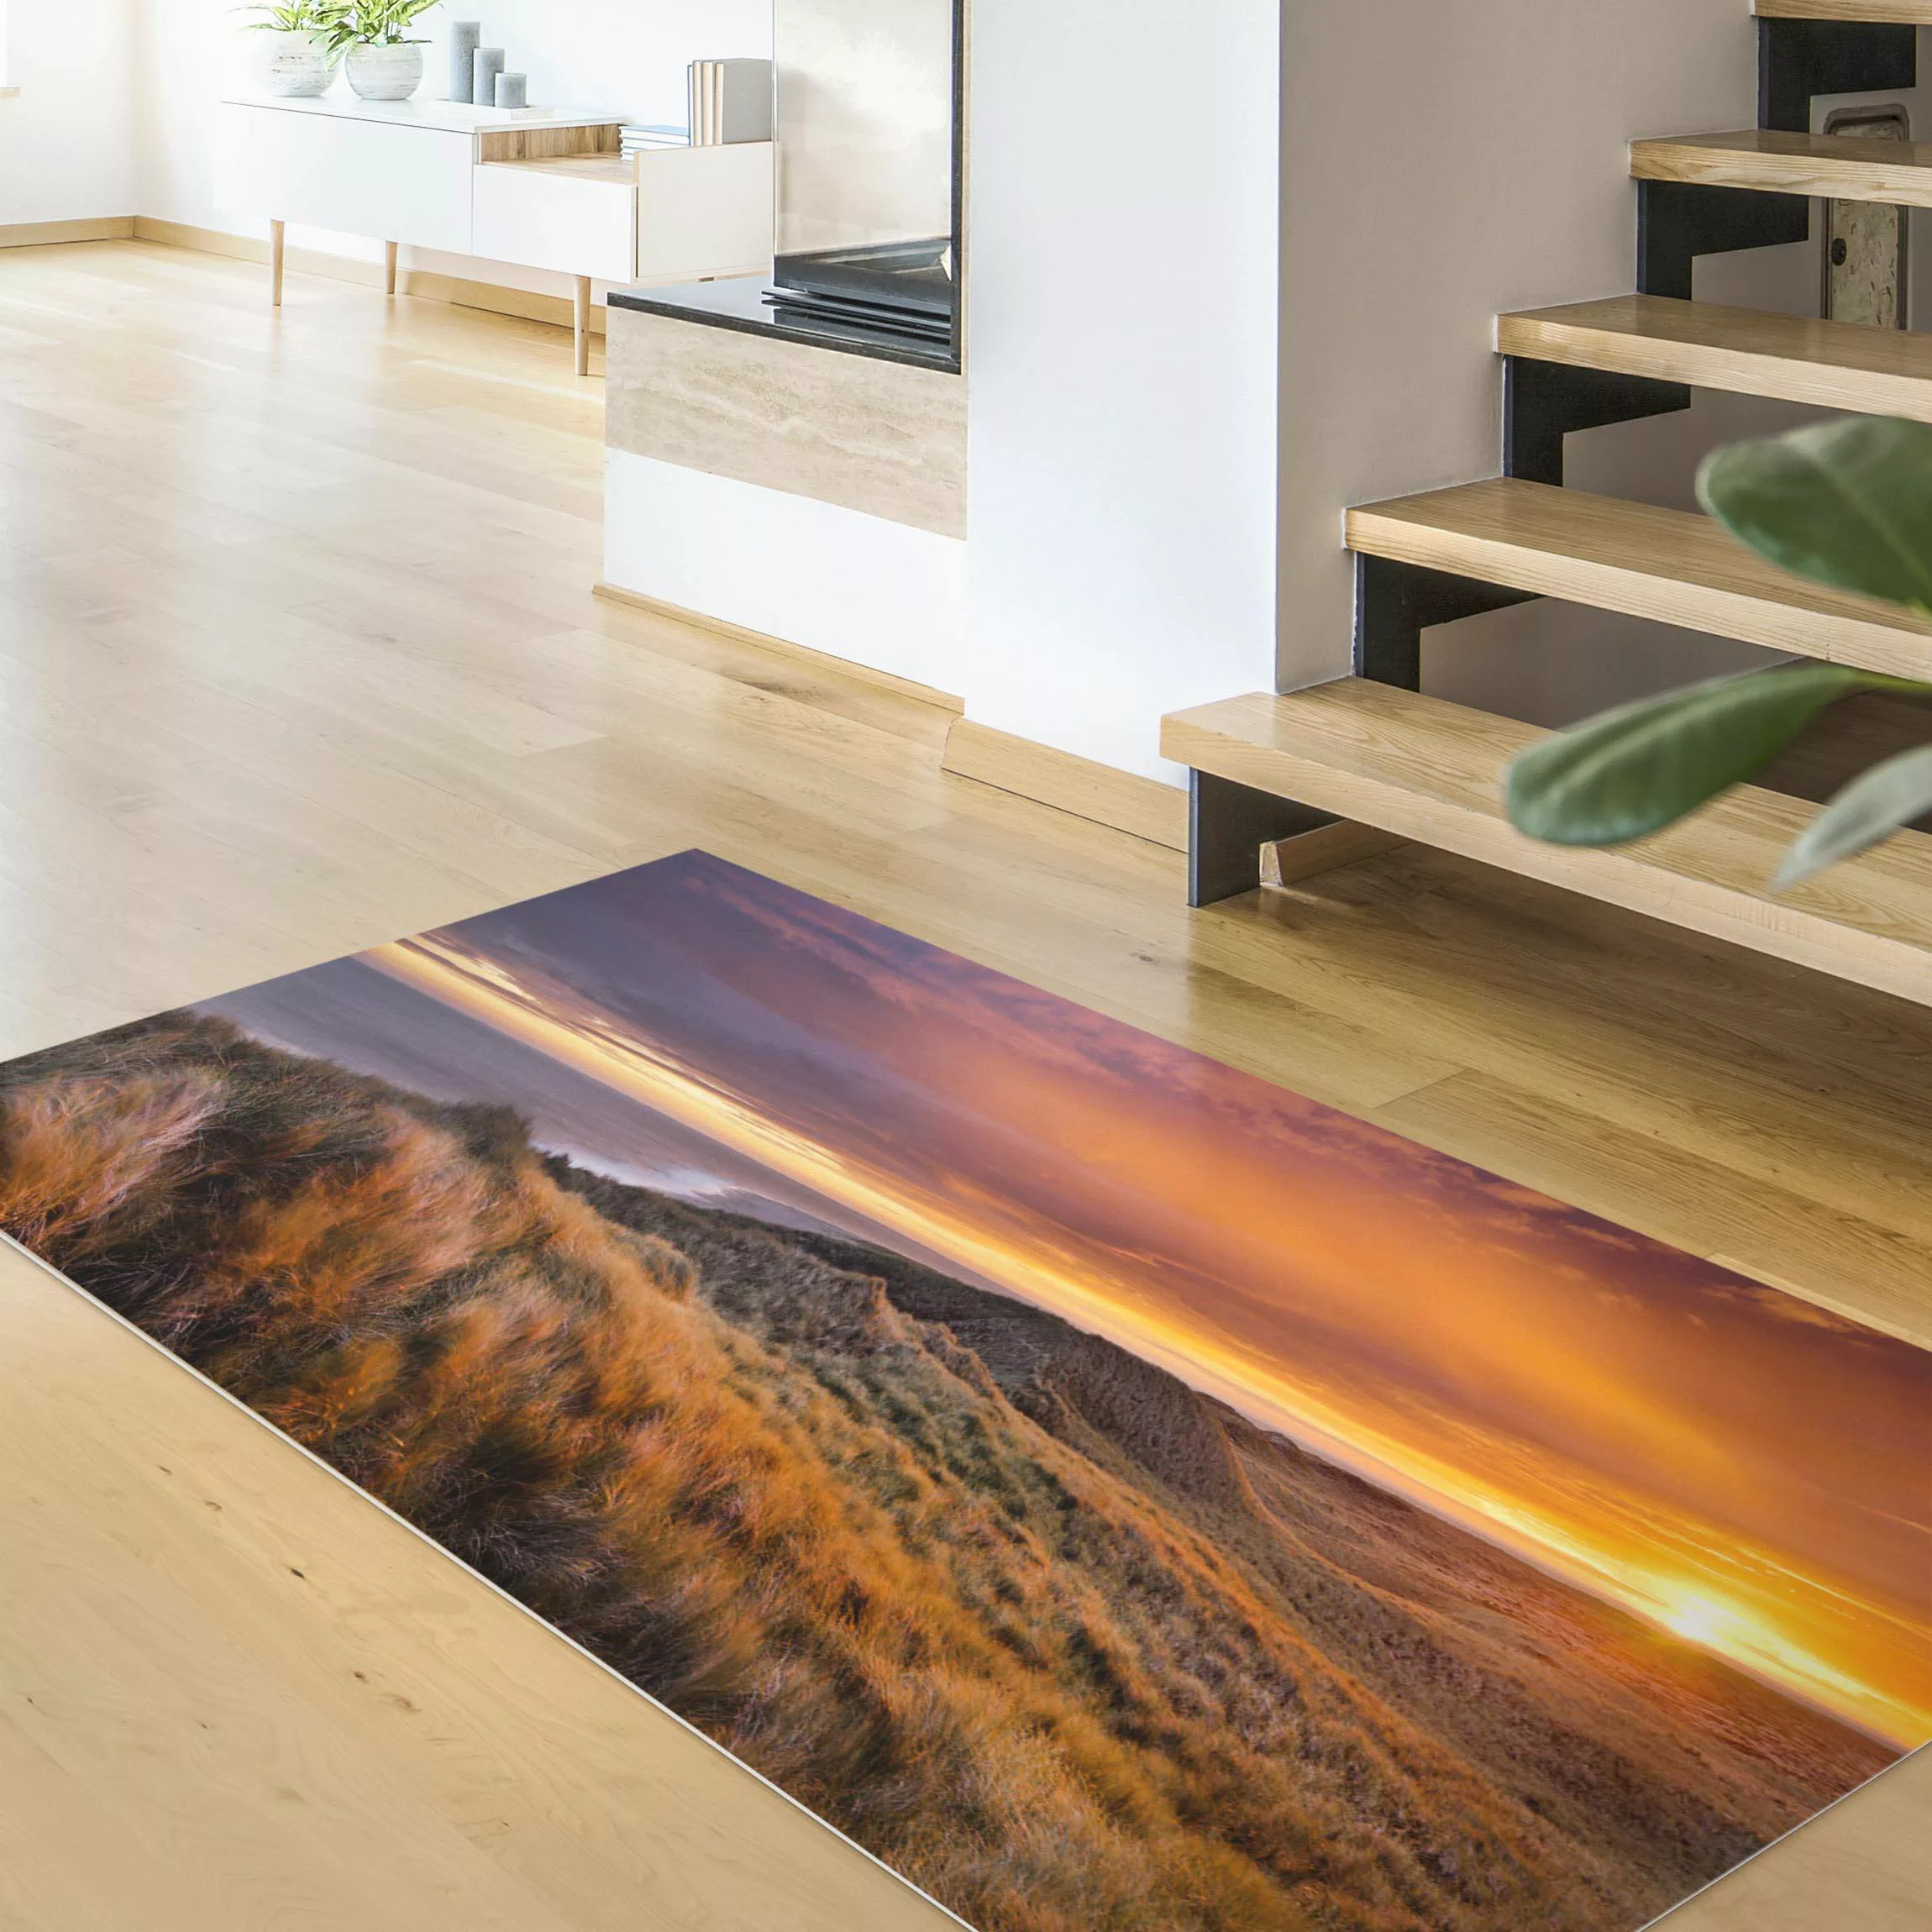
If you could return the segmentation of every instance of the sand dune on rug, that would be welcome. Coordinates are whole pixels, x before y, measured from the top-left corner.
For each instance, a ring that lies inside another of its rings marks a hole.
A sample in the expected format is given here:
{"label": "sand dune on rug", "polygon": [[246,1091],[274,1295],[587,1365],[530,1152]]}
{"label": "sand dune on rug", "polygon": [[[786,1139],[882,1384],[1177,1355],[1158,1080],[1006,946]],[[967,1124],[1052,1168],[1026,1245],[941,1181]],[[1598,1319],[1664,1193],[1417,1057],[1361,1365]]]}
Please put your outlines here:
{"label": "sand dune on rug", "polygon": [[257,1043],[222,1021],[172,1015],[13,1063],[0,1079],[0,1225],[986,1932],[1224,1932],[1308,1927],[1351,1932],[1627,1932],[1893,1759],[1891,1749],[1268,1433],[1156,1368],[1041,1310],[856,1242],[698,1207],[541,1152],[509,1110],[454,1105]]}

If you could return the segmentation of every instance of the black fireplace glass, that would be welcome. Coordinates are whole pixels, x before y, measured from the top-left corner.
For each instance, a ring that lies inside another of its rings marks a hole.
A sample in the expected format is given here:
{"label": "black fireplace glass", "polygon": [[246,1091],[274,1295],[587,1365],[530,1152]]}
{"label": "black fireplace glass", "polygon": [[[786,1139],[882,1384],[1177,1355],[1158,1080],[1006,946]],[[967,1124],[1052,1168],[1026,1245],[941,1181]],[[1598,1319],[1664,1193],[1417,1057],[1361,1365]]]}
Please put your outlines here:
{"label": "black fireplace glass", "polygon": [[775,0],[777,210],[772,304],[789,323],[827,333],[957,347],[959,332],[961,0]]}

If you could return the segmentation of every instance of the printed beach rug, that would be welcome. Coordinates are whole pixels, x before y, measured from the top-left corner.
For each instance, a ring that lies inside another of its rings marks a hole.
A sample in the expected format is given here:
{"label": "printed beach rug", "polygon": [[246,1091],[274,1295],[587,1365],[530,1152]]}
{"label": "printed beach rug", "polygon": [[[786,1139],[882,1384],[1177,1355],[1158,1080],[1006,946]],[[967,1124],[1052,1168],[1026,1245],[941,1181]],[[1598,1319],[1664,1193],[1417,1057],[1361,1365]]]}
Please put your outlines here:
{"label": "printed beach rug", "polygon": [[33,1249],[984,1932],[1631,1932],[1932,1736],[1932,1356],[696,852],[18,1060],[0,1071],[0,1223]]}

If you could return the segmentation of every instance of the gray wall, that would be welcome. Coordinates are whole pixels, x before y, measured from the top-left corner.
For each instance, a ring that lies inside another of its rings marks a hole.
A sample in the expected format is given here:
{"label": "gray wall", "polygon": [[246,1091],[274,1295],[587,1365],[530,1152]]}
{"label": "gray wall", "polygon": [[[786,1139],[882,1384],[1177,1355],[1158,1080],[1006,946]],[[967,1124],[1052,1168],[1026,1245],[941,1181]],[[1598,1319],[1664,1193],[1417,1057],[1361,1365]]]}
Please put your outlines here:
{"label": "gray wall", "polygon": [[[1625,292],[1634,287],[1635,202],[1625,148],[1632,137],[1743,128],[1755,122],[1755,29],[1745,0],[1288,0],[1284,52],[1280,688],[1293,689],[1347,670],[1352,575],[1340,547],[1342,506],[1498,474],[1501,370],[1492,349],[1497,312]],[[1748,646],[1544,603],[1443,628],[1425,645],[1425,686],[1441,695],[1539,722],[1558,722],[1640,690],[1761,660]],[[1700,397],[1691,413],[1572,437],[1568,477],[1576,486],[1688,508],[1698,458],[1715,442],[1804,419],[1805,412],[1744,398]],[[1706,260],[1698,297],[1815,313],[1816,256],[1798,248]]]}

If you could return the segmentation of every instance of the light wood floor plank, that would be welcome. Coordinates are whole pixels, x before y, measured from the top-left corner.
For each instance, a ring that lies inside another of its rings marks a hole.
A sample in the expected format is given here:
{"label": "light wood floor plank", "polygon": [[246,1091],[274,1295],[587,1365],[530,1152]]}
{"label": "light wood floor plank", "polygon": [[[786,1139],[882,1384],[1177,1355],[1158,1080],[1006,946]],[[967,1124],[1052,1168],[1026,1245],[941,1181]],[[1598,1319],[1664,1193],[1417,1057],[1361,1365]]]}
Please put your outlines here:
{"label": "light wood floor plank", "polygon": [[1923,1751],[1658,1922],[1658,1932],[1793,1932],[1803,1927],[1832,1932],[1923,1932],[1932,1924],[1932,1833],[1925,1826],[1932,1810],[1932,1749]]}
{"label": "light wood floor plank", "polygon": [[[9,1388],[0,1410],[0,1540],[8,1566],[0,1650],[10,1694],[0,1733],[0,1777],[8,1770],[0,1886],[44,1905],[34,1927],[79,1927],[74,1907],[107,1873],[134,1926],[205,1932],[302,1922],[386,1929],[717,1927],[758,1932],[775,1924],[871,1932],[956,1923],[151,1345],[10,1247],[0,1250],[0,1321],[7,1336]],[[49,1770],[71,1784],[67,1802],[48,1803]],[[72,1812],[82,1803],[89,1822],[85,1849]]]}
{"label": "light wood floor plank", "polygon": [[[939,769],[947,714],[825,667],[597,599],[601,391],[570,376],[554,329],[294,276],[277,318],[251,265],[138,243],[108,243],[0,255],[0,1053],[14,1053],[695,843],[1179,1042],[1907,1335],[1932,1336],[1932,1221],[1923,1173],[1932,1118],[1932,1012],[1420,846],[1196,915],[1182,906],[1179,856]],[[0,1677],[47,1692],[39,1713],[0,1712],[0,1920],[40,1931],[317,1925],[905,1929],[937,1922],[912,1895],[732,1771],[720,1788],[664,1769],[687,1740],[638,1697],[31,1263],[0,1259]],[[1679,1920],[1691,1932],[1887,1924],[1932,1827],[1932,1795],[1899,1777],[1764,1857]]]}

